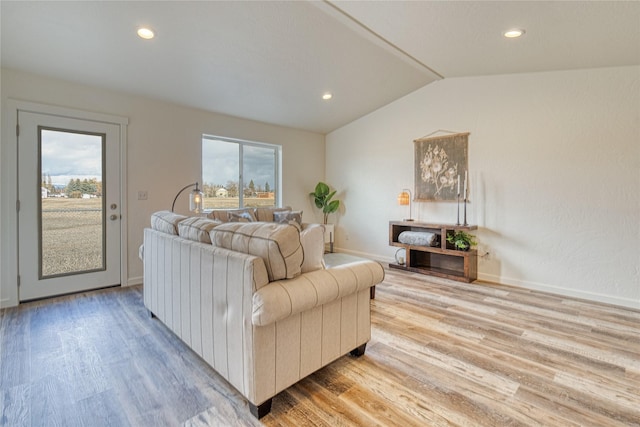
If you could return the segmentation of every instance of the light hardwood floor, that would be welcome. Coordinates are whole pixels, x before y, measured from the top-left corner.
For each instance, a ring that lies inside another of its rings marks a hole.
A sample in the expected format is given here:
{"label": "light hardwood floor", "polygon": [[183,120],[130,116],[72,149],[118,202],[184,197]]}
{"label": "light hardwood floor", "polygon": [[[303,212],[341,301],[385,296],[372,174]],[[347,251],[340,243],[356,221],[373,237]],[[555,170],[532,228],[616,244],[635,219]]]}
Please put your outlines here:
{"label": "light hardwood floor", "polygon": [[112,289],[35,302],[2,311],[0,318],[0,426],[175,426],[232,425],[303,426],[640,426],[640,311],[631,310],[498,285],[454,283],[392,269],[378,288],[372,306],[372,339],[363,358],[344,357],[274,397],[272,412],[260,421],[253,419],[243,398],[155,319],[150,318],[142,303],[140,287]]}

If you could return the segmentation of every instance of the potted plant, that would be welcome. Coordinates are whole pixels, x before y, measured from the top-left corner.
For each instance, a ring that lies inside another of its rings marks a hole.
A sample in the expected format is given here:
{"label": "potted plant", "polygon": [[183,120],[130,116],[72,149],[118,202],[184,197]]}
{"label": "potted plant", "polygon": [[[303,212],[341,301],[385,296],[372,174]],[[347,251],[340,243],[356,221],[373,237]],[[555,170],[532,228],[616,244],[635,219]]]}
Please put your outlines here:
{"label": "potted plant", "polygon": [[340,200],[332,200],[337,191],[331,191],[328,185],[324,182],[320,182],[315,186],[315,191],[309,194],[314,198],[315,206],[323,211],[323,223],[327,226],[328,215],[337,211],[340,205]]}
{"label": "potted plant", "polygon": [[474,235],[469,234],[461,230],[457,230],[453,233],[447,235],[446,240],[450,243],[454,245],[455,249],[465,251],[469,251],[471,247],[477,244],[477,242]]}

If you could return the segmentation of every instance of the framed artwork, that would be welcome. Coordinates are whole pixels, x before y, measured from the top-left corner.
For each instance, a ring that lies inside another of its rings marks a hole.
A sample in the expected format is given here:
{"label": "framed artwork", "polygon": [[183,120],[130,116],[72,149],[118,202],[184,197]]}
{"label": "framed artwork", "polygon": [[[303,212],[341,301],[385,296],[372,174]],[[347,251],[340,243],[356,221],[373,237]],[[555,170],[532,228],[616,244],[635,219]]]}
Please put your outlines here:
{"label": "framed artwork", "polygon": [[468,159],[468,139],[469,133],[456,133],[451,135],[424,137],[414,141],[415,149],[415,167],[414,171],[415,187],[415,201],[456,201],[459,192],[462,199],[464,190],[469,185],[467,181]]}

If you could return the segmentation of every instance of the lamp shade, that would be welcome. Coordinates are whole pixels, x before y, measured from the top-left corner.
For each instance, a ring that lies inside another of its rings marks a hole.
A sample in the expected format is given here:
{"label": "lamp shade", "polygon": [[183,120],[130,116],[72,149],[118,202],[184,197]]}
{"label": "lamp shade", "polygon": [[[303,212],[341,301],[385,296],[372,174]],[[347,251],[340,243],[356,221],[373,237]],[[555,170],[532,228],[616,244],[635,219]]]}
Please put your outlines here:
{"label": "lamp shade", "polygon": [[401,193],[399,194],[397,199],[399,205],[404,206],[408,205],[409,207],[409,218],[404,219],[404,221],[414,221],[411,217],[411,191],[408,189],[403,189]]}
{"label": "lamp shade", "polygon": [[196,183],[196,188],[191,191],[189,199],[189,206],[190,211],[197,213],[203,212],[203,199],[204,195],[198,188]]}
{"label": "lamp shade", "polygon": [[398,204],[404,206],[409,205],[410,201],[410,196],[408,192],[404,191],[402,191],[398,196],[397,201],[398,199]]}

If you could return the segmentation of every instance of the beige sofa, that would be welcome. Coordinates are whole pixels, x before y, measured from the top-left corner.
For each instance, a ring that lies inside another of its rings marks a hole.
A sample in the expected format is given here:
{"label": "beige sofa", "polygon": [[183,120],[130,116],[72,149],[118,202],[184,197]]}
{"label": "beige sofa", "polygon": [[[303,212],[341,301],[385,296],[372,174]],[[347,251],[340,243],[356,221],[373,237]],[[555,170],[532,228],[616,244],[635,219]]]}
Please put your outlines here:
{"label": "beige sofa", "polygon": [[142,256],[144,263],[144,303],[147,308],[232,385],[249,401],[251,411],[258,419],[270,411],[272,397],[301,379],[349,352],[355,355],[362,355],[370,338],[370,288],[383,280],[384,272],[380,263],[360,258],[326,268],[323,259],[324,239],[322,226],[316,225],[297,226],[265,222],[227,223],[200,218],[184,218],[166,211],[152,215],[152,227],[145,229]]}

